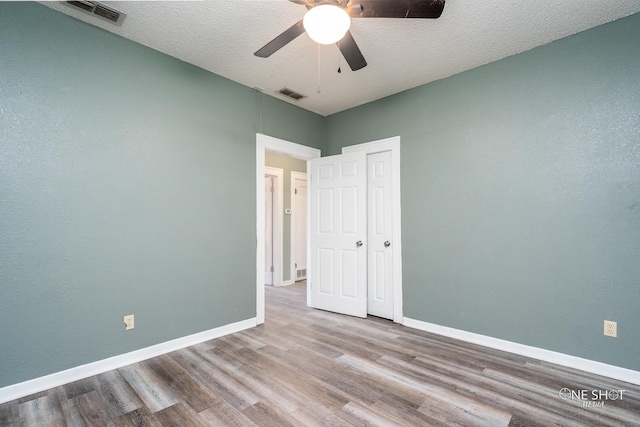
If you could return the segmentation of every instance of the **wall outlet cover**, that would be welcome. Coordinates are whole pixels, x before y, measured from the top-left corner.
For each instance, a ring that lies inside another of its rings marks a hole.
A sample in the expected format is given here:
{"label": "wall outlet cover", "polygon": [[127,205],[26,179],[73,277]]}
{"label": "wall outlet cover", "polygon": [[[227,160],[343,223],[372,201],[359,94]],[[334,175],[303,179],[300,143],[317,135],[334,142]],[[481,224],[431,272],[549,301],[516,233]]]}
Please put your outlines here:
{"label": "wall outlet cover", "polygon": [[613,337],[617,337],[617,322],[605,320],[604,323],[604,335],[607,336]]}
{"label": "wall outlet cover", "polygon": [[125,330],[129,330],[134,329],[134,315],[126,315],[128,316],[124,316]]}

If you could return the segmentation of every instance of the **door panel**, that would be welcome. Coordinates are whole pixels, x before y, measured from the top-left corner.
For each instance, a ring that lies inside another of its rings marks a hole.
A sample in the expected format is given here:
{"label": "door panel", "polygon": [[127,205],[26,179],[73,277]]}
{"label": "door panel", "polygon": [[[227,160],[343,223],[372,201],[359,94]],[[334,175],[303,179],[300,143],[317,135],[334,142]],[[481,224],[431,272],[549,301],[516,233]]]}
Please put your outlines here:
{"label": "door panel", "polygon": [[378,153],[367,155],[367,163],[368,177],[367,181],[368,211],[368,313],[383,318],[393,319],[393,255],[392,210],[391,151]]}
{"label": "door panel", "polygon": [[367,314],[367,287],[366,278],[367,272],[365,239],[367,234],[366,201],[366,156],[363,152],[343,155],[326,157],[310,161],[310,239],[311,257],[310,302],[312,307],[365,318]]}

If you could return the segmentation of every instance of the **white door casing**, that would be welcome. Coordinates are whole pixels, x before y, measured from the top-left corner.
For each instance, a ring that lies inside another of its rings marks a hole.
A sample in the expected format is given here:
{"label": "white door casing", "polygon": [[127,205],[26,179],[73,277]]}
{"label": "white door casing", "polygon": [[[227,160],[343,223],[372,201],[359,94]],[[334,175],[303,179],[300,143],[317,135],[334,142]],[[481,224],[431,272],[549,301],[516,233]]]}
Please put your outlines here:
{"label": "white door casing", "polygon": [[[264,165],[266,150],[282,153],[306,160],[320,157],[320,150],[256,133],[257,207],[257,222],[256,231],[257,235],[256,258],[257,283],[256,314],[256,324],[264,324],[265,316],[265,300],[263,279],[264,265]],[[394,304],[393,321],[401,324],[403,320],[402,293],[401,225],[400,184],[400,137],[394,137],[386,139],[342,148],[344,153],[359,151],[369,154],[385,151],[391,151],[392,157],[392,198],[393,232],[394,240],[391,246],[393,254],[393,274]],[[313,274],[313,269],[309,253],[307,264],[309,277]],[[308,289],[307,296],[309,306],[311,293],[308,282]],[[309,214],[307,228],[311,228]],[[308,204],[308,213],[310,209]]]}
{"label": "white door casing", "polygon": [[292,281],[297,281],[306,279],[307,262],[307,174],[301,172],[291,171],[291,204],[292,208],[291,221],[291,277]]}
{"label": "white door casing", "polygon": [[[279,168],[264,166],[264,173],[265,179],[267,176],[271,177],[273,184],[273,219],[272,226],[273,230],[272,235],[272,264],[274,268],[272,279],[273,286],[280,286],[283,281],[283,213],[283,194],[284,178],[283,169]],[[264,210],[266,205],[264,197],[263,202],[265,205],[262,209],[263,215],[266,217]],[[264,240],[266,243],[266,236],[263,235]]]}
{"label": "white door casing", "polygon": [[274,195],[273,180],[273,176],[266,175],[265,178],[265,262],[264,281],[265,285],[273,285],[273,273],[274,269],[273,256],[273,201]]}
{"label": "white door casing", "polygon": [[[264,275],[264,238],[264,225],[265,207],[264,192],[265,158],[265,152],[270,151],[288,155],[299,159],[308,160],[320,157],[321,153],[319,149],[314,148],[257,133],[256,136],[256,325],[264,323],[265,319],[265,289],[263,277]],[[308,270],[309,275],[309,262],[307,262]]]}
{"label": "white door casing", "polygon": [[385,151],[367,155],[367,231],[368,297],[368,314],[393,320],[393,254],[391,246],[393,242],[391,184],[391,151]]}
{"label": "white door casing", "polygon": [[309,164],[310,228],[309,232],[311,269],[310,276],[310,302],[312,307],[360,317],[367,317],[367,285],[366,281],[367,269],[366,234],[367,213],[366,198],[366,154],[359,152],[336,156],[332,156],[311,160]]}

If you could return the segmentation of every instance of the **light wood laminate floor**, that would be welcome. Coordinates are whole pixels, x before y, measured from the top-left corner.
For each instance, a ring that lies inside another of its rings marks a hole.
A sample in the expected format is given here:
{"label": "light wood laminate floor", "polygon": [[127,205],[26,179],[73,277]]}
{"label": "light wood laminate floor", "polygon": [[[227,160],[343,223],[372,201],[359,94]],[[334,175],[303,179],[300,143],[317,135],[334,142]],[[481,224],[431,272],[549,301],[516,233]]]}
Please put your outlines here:
{"label": "light wood laminate floor", "polygon": [[[359,319],[307,308],[304,283],[283,288],[267,288],[267,320],[264,325],[0,405],[0,426],[11,426],[353,426],[640,426],[640,387],[630,384],[414,330],[377,318]],[[561,389],[585,390],[591,402],[592,392],[609,392],[608,399],[593,400],[595,407],[585,408],[580,400],[560,398]],[[610,392],[624,390],[621,398]]]}

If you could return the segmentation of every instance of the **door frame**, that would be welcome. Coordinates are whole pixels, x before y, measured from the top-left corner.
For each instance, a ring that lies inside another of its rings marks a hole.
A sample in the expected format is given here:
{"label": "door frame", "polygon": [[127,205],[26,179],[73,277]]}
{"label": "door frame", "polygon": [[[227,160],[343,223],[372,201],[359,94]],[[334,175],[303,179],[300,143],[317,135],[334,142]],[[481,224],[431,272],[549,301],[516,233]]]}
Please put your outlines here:
{"label": "door frame", "polygon": [[[290,244],[291,250],[290,271],[291,269],[290,277],[292,282],[296,282],[296,273],[297,273],[294,261],[295,253],[297,247],[296,240],[297,235],[294,235],[294,224],[297,225],[299,218],[298,214],[294,208],[292,201],[291,206],[292,210],[291,217],[291,242]],[[296,179],[302,179],[303,176],[306,183],[307,181],[307,192],[308,190],[308,174],[296,171],[291,171],[291,186],[290,191],[291,195],[291,199],[293,202],[295,195],[295,187],[294,183]],[[308,269],[308,264],[304,267]],[[307,242],[307,246],[309,246],[309,242]],[[309,213],[307,211],[307,218]],[[305,264],[307,262],[305,259]],[[307,199],[308,201],[308,194]]]}
{"label": "door frame", "polygon": [[[265,167],[265,152],[270,151],[288,155],[299,159],[308,160],[320,157],[321,150],[258,133],[256,133],[256,140],[256,244],[256,324],[263,324],[265,320],[265,306],[264,263],[265,252],[264,254],[265,237],[264,235],[265,217],[264,183]],[[309,224],[309,215],[307,219],[307,224]],[[309,268],[308,260],[307,264]]]}
{"label": "door frame", "polygon": [[403,323],[403,308],[402,267],[401,210],[401,187],[400,183],[401,179],[400,160],[400,136],[388,138],[341,148],[343,154],[360,151],[370,154],[387,151],[391,151],[392,173],[392,229],[394,242],[392,246],[393,266],[393,288],[394,306],[393,321],[396,323]]}
{"label": "door frame", "polygon": [[[283,180],[284,176],[283,169],[265,166],[265,171],[264,176],[270,176],[275,178],[273,205],[272,231],[273,247],[272,261],[274,268],[272,279],[273,286],[281,286],[283,281],[283,190]],[[263,214],[266,213],[263,206]],[[263,273],[264,276],[264,268]]]}

